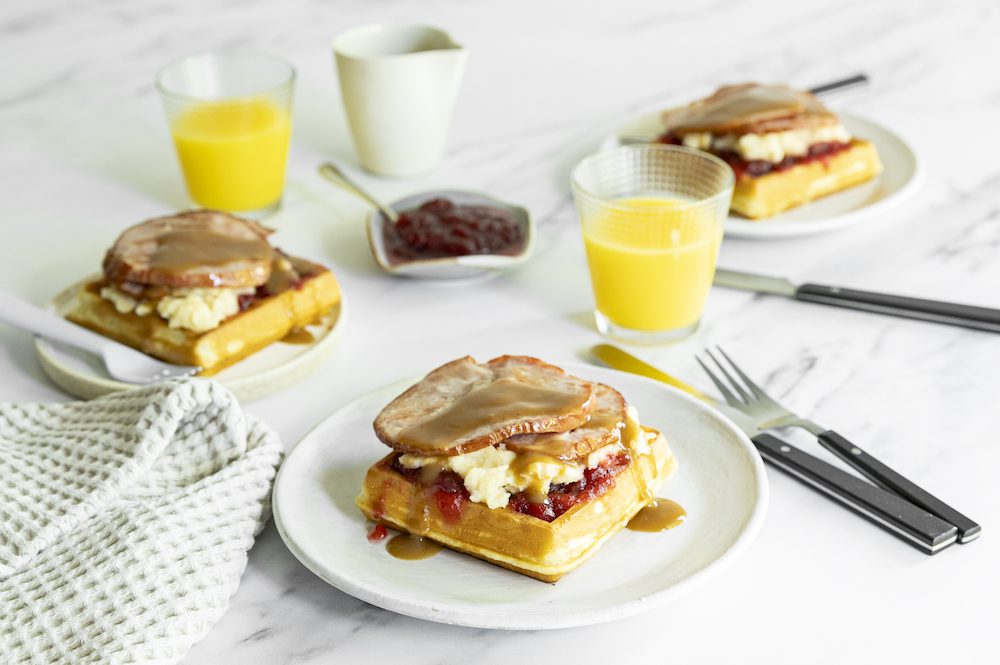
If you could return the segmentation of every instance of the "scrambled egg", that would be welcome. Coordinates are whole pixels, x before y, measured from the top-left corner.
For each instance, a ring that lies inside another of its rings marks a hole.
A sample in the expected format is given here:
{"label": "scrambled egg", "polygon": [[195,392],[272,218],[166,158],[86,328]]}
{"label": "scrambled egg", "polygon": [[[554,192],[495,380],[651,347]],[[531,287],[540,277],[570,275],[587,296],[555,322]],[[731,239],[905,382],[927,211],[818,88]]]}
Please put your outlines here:
{"label": "scrambled egg", "polygon": [[[548,494],[551,485],[575,482],[583,478],[584,469],[596,467],[609,455],[621,449],[619,444],[607,445],[590,453],[584,461],[568,462],[549,457],[529,455],[518,464],[516,452],[507,449],[502,443],[464,454],[452,456],[423,456],[404,454],[399,457],[399,463],[405,468],[414,469],[433,464],[455,472],[462,477],[471,501],[485,504],[491,509],[506,507],[512,493],[526,491],[540,496]],[[627,412],[624,438],[633,433],[648,448],[639,426],[635,408],[630,406]],[[636,449],[630,442],[622,441],[632,449]]]}
{"label": "scrambled egg", "polygon": [[180,288],[172,290],[155,304],[147,301],[141,301],[125,293],[113,286],[106,286],[101,289],[100,295],[113,304],[119,313],[133,312],[140,316],[146,316],[155,310],[157,314],[168,322],[169,327],[186,329],[198,333],[206,332],[216,328],[225,319],[239,312],[239,296],[253,294],[254,288]]}
{"label": "scrambled egg", "polygon": [[851,135],[843,125],[839,124],[814,128],[807,128],[761,134],[750,134],[736,135],[730,134],[714,135],[710,133],[690,133],[683,137],[684,145],[702,150],[733,151],[737,153],[745,160],[762,160],[774,163],[779,162],[787,156],[800,156],[806,154],[810,146],[819,143],[845,143],[851,141]]}

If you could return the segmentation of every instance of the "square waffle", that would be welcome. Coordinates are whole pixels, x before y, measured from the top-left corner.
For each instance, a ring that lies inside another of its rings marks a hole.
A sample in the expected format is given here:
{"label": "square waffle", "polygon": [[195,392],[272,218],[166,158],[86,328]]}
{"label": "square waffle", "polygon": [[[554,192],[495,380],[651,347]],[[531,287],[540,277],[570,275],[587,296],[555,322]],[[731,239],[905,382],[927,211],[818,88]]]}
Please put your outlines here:
{"label": "square waffle", "polygon": [[203,333],[172,327],[154,312],[141,317],[133,312],[120,313],[110,301],[101,296],[101,289],[109,283],[104,278],[88,282],[80,288],[75,306],[66,318],[96,332],[168,362],[202,367],[201,376],[210,376],[282,338],[294,329],[314,323],[340,302],[340,289],[337,281],[330,271],[319,265],[296,259],[297,264],[309,266],[309,274],[304,276],[300,284],[277,293],[254,299],[248,308],[228,318],[215,328]]}
{"label": "square waffle", "polygon": [[616,476],[613,486],[602,494],[576,504],[550,522],[506,508],[491,509],[482,503],[466,502],[458,519],[440,508],[430,497],[429,489],[401,473],[392,466],[399,453],[391,453],[372,466],[367,473],[356,505],[368,519],[398,530],[426,537],[452,549],[545,582],[555,582],[595,554],[602,543],[627,524],[634,515],[650,502],[653,490],[675,470],[676,462],[663,435],[655,430],[643,427],[643,435],[648,443],[648,449],[628,448],[629,464]]}
{"label": "square waffle", "polygon": [[852,139],[850,147],[825,159],[805,162],[781,171],[777,171],[754,177],[747,175],[739,178],[735,186],[731,207],[733,211],[751,219],[761,219],[859,184],[873,178],[882,171],[882,166],[874,146],[868,141]]}

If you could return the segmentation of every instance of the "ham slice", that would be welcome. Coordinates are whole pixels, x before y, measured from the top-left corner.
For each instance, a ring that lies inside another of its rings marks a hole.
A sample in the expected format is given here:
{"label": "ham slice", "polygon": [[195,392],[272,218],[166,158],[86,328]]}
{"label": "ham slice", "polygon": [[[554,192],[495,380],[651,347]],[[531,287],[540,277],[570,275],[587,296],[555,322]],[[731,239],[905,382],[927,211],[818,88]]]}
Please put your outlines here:
{"label": "ham slice", "polygon": [[666,111],[662,115],[662,121],[666,131],[679,136],[694,132],[706,132],[716,134],[758,134],[804,128],[812,128],[837,124],[839,119],[814,96],[808,92],[795,90],[783,85],[768,85],[747,83],[722,87],[710,96],[687,105]]}
{"label": "ham slice", "polygon": [[566,432],[582,425],[588,420],[594,384],[566,374],[563,370],[535,358],[523,356],[501,356],[480,365],[471,357],[461,358],[437,368],[386,406],[373,421],[376,435],[385,444],[400,452],[426,456],[463,454],[501,442],[515,435],[544,432]]}
{"label": "ham slice", "polygon": [[103,268],[108,279],[116,283],[130,283],[148,286],[183,287],[255,287],[266,283],[270,275],[274,251],[266,240],[270,230],[255,222],[217,211],[198,210],[152,219],[129,228],[121,234],[105,257]]}
{"label": "ham slice", "polygon": [[620,442],[626,416],[626,402],[623,396],[611,387],[596,383],[588,422],[570,431],[534,434],[526,434],[513,436],[504,442],[506,448],[519,454],[532,453],[564,460],[577,460],[604,446]]}

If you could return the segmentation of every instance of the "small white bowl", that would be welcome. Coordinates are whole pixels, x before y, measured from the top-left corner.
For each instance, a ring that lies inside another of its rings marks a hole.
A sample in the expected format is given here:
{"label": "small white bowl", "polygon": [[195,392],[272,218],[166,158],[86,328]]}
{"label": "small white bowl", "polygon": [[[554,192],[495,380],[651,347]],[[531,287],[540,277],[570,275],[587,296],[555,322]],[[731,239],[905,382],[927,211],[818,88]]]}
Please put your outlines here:
{"label": "small white bowl", "polygon": [[466,191],[440,191],[412,195],[395,202],[390,206],[399,213],[416,208],[434,198],[445,198],[459,205],[485,205],[506,210],[513,214],[521,226],[524,240],[520,252],[515,255],[493,254],[479,254],[427,259],[416,259],[394,264],[389,258],[384,241],[384,228],[389,221],[378,210],[372,211],[367,220],[368,239],[373,256],[380,267],[390,274],[416,278],[435,279],[465,279],[503,271],[525,262],[533,251],[535,240],[534,222],[525,208],[507,203],[481,193]]}

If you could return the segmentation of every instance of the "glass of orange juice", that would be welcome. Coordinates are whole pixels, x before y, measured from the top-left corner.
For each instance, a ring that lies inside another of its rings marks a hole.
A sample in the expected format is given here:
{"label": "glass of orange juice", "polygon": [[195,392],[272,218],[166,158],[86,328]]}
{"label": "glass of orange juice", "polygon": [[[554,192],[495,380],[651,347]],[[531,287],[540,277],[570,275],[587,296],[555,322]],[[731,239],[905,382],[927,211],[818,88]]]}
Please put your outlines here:
{"label": "glass of orange juice", "polygon": [[233,51],[193,55],[170,64],[160,71],[156,81],[165,105],[171,132],[190,196],[199,206],[260,217],[275,211],[280,205],[284,186],[291,127],[291,105],[295,71],[289,63],[277,57],[249,51]]}
{"label": "glass of orange juice", "polygon": [[710,154],[685,147],[652,144],[626,146],[596,153],[577,165],[572,175],[574,197],[581,222],[596,307],[595,314],[597,328],[603,335],[634,343],[660,343],[683,338],[697,329],[713,279],[719,247],[734,185],[734,175],[727,163]]}

